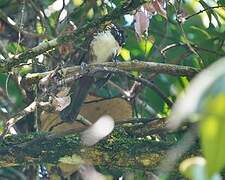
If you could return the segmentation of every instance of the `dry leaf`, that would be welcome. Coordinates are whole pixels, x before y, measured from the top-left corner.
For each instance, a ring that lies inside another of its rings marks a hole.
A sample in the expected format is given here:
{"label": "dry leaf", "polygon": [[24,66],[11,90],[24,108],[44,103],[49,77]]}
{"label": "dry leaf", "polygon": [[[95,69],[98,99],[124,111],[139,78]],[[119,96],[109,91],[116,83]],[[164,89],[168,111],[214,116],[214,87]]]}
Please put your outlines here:
{"label": "dry leaf", "polygon": [[92,96],[88,96],[85,101],[85,102],[89,102],[93,101],[93,103],[88,103],[83,105],[81,109],[81,115],[92,122],[93,122],[97,121],[100,117],[107,114],[113,118],[115,122],[119,122],[117,121],[128,119],[132,117],[132,108],[130,104],[125,100],[121,98],[105,99],[107,100],[95,102],[101,99],[100,97]]}
{"label": "dry leaf", "polygon": [[[132,108],[130,104],[128,102],[121,98],[115,98],[97,102],[95,101],[101,99],[101,98],[93,96],[88,96],[85,101],[89,102],[92,101],[94,102],[82,105],[82,106],[80,114],[91,122],[94,123],[102,116],[107,114],[113,118],[115,122],[118,122],[126,120],[130,118],[132,118]],[[53,127],[52,131],[57,133],[58,132],[68,131],[70,130],[79,131],[83,129],[86,129],[87,127],[80,123],[76,121],[71,123],[62,122],[59,115],[59,112],[55,112],[51,113],[46,111],[43,111],[40,116],[40,129],[43,131],[48,131]]]}
{"label": "dry leaf", "polygon": [[154,0],[156,1],[152,1],[152,4],[156,12],[166,18],[167,18],[167,13],[165,9],[164,8],[164,0]]}
{"label": "dry leaf", "polygon": [[147,32],[149,27],[150,19],[153,15],[158,14],[162,15],[163,17],[167,18],[167,13],[164,6],[165,6],[165,4],[163,0],[155,0],[149,3],[144,4],[137,12],[134,16],[135,23],[134,24],[135,30],[138,36],[141,37],[142,34]]}
{"label": "dry leaf", "polygon": [[135,31],[140,38],[142,34],[148,31],[149,25],[149,12],[142,6],[137,12],[134,16],[135,24],[134,22]]}

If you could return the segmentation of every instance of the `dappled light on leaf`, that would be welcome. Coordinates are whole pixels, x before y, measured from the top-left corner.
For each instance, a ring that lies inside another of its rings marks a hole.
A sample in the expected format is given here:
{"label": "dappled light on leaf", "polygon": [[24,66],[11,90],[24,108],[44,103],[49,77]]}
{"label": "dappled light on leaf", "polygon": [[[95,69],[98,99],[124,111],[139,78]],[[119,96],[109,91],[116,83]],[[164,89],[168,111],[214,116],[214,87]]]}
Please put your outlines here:
{"label": "dappled light on leaf", "polygon": [[120,53],[120,54],[125,61],[129,61],[131,59],[130,52],[130,51],[124,48],[123,47]]}
{"label": "dappled light on leaf", "polygon": [[192,179],[193,180],[198,180],[196,179],[200,176],[198,174],[200,173],[202,178],[205,178],[206,174],[205,168],[206,164],[206,162],[204,158],[200,157],[192,157],[194,158],[190,158],[185,160],[181,163],[179,168],[181,172],[182,173],[187,177]]}
{"label": "dappled light on leaf", "polygon": [[63,176],[67,177],[71,175],[73,173],[77,171],[78,171],[79,168],[84,162],[81,157],[75,154],[71,155],[73,156],[66,156],[62,157],[58,160],[58,164],[57,165],[60,169],[60,170],[63,175]]}
{"label": "dappled light on leaf", "polygon": [[72,0],[73,4],[77,7],[81,6],[83,4],[83,0]]}
{"label": "dappled light on leaf", "polygon": [[153,46],[153,43],[150,41],[152,40],[142,39],[139,44],[140,47],[143,52],[144,52],[145,56],[147,56],[148,55],[150,51]]}
{"label": "dappled light on leaf", "polygon": [[65,1],[59,0],[57,0],[54,2],[50,5],[49,5],[47,9],[45,9],[45,13],[48,17],[49,16],[54,13],[54,12],[59,11],[62,9],[64,1],[66,5],[69,3],[69,0],[63,0]]}

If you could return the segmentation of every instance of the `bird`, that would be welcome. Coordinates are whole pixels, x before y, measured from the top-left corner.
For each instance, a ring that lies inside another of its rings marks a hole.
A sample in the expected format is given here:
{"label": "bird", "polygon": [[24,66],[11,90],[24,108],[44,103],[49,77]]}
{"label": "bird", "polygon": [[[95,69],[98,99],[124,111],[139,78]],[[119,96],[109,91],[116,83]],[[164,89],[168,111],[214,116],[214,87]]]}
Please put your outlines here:
{"label": "bird", "polygon": [[[122,47],[125,43],[125,38],[124,31],[118,26],[112,23],[106,27],[104,31],[99,32],[95,35],[90,43],[89,48],[88,57],[88,61],[85,61],[91,64],[98,63],[102,63],[111,61],[116,58],[119,54]],[[73,84],[70,91],[71,97],[71,101],[70,105],[60,112],[60,116],[62,121],[67,122],[72,122],[76,120],[76,118],[80,111],[82,105],[92,86],[96,81],[94,77],[89,75],[85,75],[80,78],[79,78],[78,82]]]}

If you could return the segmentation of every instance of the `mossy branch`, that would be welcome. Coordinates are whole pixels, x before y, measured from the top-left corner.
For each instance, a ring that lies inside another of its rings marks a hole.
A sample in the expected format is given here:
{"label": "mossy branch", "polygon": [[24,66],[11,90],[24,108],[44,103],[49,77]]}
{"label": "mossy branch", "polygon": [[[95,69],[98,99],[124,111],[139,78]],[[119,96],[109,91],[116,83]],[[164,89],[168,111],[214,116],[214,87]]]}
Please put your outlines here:
{"label": "mossy branch", "polygon": [[109,164],[110,167],[117,166],[139,168],[145,168],[152,169],[156,168],[160,161],[164,157],[165,151],[171,147],[174,143],[162,141],[158,142],[153,140],[146,139],[138,140],[134,137],[130,137],[122,127],[115,129],[111,135],[93,147],[85,147],[81,144],[80,135],[76,133],[64,136],[60,135],[53,135],[41,133],[12,136],[0,141],[0,167],[14,166],[29,163],[58,163],[58,161],[61,157],[68,156],[75,154],[79,156],[84,160],[91,162],[95,162],[95,165],[100,165]]}

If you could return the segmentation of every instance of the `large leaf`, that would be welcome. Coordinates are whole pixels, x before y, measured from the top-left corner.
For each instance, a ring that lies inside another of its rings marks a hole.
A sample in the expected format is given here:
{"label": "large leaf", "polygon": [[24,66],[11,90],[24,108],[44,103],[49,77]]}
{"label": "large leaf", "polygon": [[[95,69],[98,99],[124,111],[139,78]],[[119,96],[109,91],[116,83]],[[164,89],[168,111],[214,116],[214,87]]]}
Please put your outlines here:
{"label": "large leaf", "polygon": [[173,108],[169,122],[169,127],[175,128],[188,119],[192,121],[200,120],[200,135],[203,152],[206,158],[208,166],[207,167],[208,173],[210,176],[222,170],[225,166],[225,156],[224,152],[225,142],[225,83],[225,73],[224,69],[225,65],[225,58],[223,58],[212,65],[199,74],[191,83],[185,94],[179,98]]}
{"label": "large leaf", "polygon": [[206,157],[208,164],[208,175],[212,175],[216,172],[220,171],[225,165],[225,156],[224,152],[225,144],[225,130],[224,132],[225,126],[225,93],[221,94],[220,94],[215,97],[209,98],[208,102],[206,104],[205,111],[203,115],[203,117],[201,117],[200,126],[200,132],[201,142],[204,154]]}

